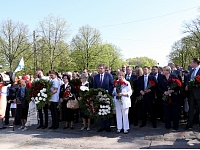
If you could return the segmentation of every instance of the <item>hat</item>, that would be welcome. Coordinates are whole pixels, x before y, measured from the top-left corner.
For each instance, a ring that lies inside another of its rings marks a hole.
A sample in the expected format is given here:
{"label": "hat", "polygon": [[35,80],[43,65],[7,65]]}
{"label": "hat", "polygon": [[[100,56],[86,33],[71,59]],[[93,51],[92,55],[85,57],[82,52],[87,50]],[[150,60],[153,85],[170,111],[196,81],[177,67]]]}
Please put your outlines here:
{"label": "hat", "polygon": [[29,77],[26,75],[22,77],[22,80],[27,80]]}

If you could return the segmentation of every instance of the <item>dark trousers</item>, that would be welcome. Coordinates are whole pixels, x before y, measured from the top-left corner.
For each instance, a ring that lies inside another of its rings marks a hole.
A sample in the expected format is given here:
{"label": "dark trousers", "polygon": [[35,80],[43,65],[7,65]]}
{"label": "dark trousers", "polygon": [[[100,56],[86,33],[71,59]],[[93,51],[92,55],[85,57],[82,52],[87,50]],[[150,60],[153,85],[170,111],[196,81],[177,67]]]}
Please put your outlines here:
{"label": "dark trousers", "polygon": [[131,107],[129,109],[129,114],[128,115],[129,119],[129,123],[132,124],[134,122],[135,125],[139,124],[138,123],[138,103],[136,101],[136,97],[132,97],[134,98],[131,98]]}
{"label": "dark trousers", "polygon": [[16,108],[11,108],[11,113],[12,117],[15,117],[16,112]]}
{"label": "dark trousers", "polygon": [[169,104],[167,105],[163,104],[164,112],[165,122],[165,126],[166,128],[170,128],[171,126],[171,121],[173,121],[173,128],[178,128],[179,126],[179,104],[175,104],[171,105],[173,104]]}
{"label": "dark trousers", "polygon": [[50,107],[51,114],[52,118],[52,127],[58,127],[59,125],[59,119],[58,110],[57,105],[58,107],[58,102],[51,102]]}
{"label": "dark trousers", "polygon": [[45,106],[43,108],[39,109],[38,108],[40,122],[40,126],[44,126],[43,117],[42,109],[43,109],[45,117],[45,126],[48,126],[48,106],[46,103]]}
{"label": "dark trousers", "polygon": [[5,115],[5,124],[9,124],[9,119],[10,115],[9,111],[10,113],[10,103],[7,103]]}
{"label": "dark trousers", "polygon": [[155,100],[155,102],[153,106],[153,111],[155,112],[153,112],[155,117],[157,118],[161,118],[159,119],[162,120],[164,119],[164,114],[163,105],[162,100],[163,102],[162,97],[157,97]]}
{"label": "dark trousers", "polygon": [[189,105],[188,120],[188,124],[191,125],[193,124],[194,114],[195,108],[196,110],[196,106],[197,104],[199,111],[200,109],[200,99],[195,99],[193,94],[191,93],[189,97]]}
{"label": "dark trousers", "polygon": [[111,123],[111,119],[110,118],[108,119],[101,119],[101,128],[107,129],[105,128],[110,128]]}
{"label": "dark trousers", "polygon": [[141,109],[142,117],[141,115],[142,120],[142,124],[146,125],[147,119],[147,109],[148,111],[148,112],[151,118],[152,125],[155,125],[156,123],[155,118],[153,114],[153,100],[149,99],[147,99],[149,98],[144,96],[144,98],[142,100],[142,111]]}

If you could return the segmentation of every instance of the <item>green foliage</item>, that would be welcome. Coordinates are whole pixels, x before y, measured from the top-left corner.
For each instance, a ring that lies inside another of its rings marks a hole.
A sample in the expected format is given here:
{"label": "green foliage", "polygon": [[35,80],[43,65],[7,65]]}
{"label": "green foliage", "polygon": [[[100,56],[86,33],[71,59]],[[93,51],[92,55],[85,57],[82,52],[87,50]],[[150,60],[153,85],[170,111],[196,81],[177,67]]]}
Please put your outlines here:
{"label": "green foliage", "polygon": [[158,63],[154,60],[150,58],[146,57],[137,57],[135,58],[131,58],[127,59],[127,63],[132,66],[137,66],[142,67],[147,66],[151,67],[155,65],[158,65]]}

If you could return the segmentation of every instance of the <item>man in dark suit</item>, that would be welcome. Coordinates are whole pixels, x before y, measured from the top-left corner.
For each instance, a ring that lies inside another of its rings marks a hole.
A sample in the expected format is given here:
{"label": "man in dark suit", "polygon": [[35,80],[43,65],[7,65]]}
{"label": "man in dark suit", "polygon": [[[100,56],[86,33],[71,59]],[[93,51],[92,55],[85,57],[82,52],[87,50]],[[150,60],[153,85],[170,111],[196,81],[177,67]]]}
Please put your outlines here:
{"label": "man in dark suit", "polygon": [[[98,67],[98,72],[99,72],[98,74],[94,76],[93,88],[98,89],[96,88],[101,88],[105,90],[111,95],[112,95],[113,87],[113,79],[111,74],[105,73],[105,68],[104,64],[99,64]],[[111,121],[110,119],[104,120],[105,119],[101,119],[101,128],[97,131],[100,132],[106,129],[107,132],[110,132],[111,131],[110,127]]]}
{"label": "man in dark suit", "polygon": [[[189,106],[188,119],[186,127],[186,129],[192,128],[192,126],[194,115],[194,111],[197,104],[199,111],[200,109],[200,87],[194,87],[189,93]],[[191,64],[191,65],[193,69],[192,72],[191,70],[188,76],[188,80],[187,80],[185,89],[187,92],[188,88],[188,85],[189,81],[193,80],[195,76],[200,75],[200,68],[199,63],[200,65],[200,60],[197,58],[193,58]]]}
{"label": "man in dark suit", "polygon": [[[134,124],[137,125],[137,120],[139,119],[135,116],[139,114],[135,114],[136,112],[134,108],[135,108],[136,97],[136,93],[132,92],[134,93],[131,95],[131,107],[129,109],[129,113],[128,115],[129,119],[129,123],[132,124],[134,120]],[[137,76],[133,74],[132,73],[132,68],[131,66],[127,66],[126,69],[125,79],[130,82],[132,89],[135,81],[136,79],[137,81]]]}
{"label": "man in dark suit", "polygon": [[154,106],[154,111],[155,117],[161,118],[160,119],[161,121],[165,120],[163,118],[164,114],[163,109],[162,99],[162,95],[158,88],[158,83],[159,85],[160,80],[163,80],[163,75],[159,73],[158,72],[158,66],[153,66],[152,69],[152,75],[156,78],[157,84],[155,94],[156,94]]}
{"label": "man in dark suit", "polygon": [[154,76],[152,75],[150,75],[150,67],[145,66],[144,68],[143,66],[143,71],[144,75],[140,76],[138,79],[137,87],[140,92],[141,95],[143,96],[142,101],[142,124],[139,126],[142,127],[146,126],[147,118],[147,108],[150,116],[151,116],[151,120],[153,128],[156,128],[156,121],[153,112],[153,103],[155,99],[155,92],[156,86],[153,86],[149,88],[151,89],[147,89],[148,85],[149,85],[149,81],[154,81],[156,84],[156,80]]}
{"label": "man in dark suit", "polygon": [[175,64],[173,62],[169,62],[171,63],[167,63],[169,64],[167,65],[171,67],[171,74],[175,75],[182,83],[182,79],[180,70],[178,70],[175,68]]}

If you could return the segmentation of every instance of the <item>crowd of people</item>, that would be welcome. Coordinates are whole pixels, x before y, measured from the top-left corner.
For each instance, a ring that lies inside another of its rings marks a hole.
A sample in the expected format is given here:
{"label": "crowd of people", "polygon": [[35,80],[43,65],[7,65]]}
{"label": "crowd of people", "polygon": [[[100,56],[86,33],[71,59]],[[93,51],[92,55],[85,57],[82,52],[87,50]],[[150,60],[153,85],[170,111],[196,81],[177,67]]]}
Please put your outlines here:
{"label": "crowd of people", "polygon": [[[101,119],[101,124],[98,132],[105,130],[110,133],[111,129],[111,121],[115,124],[117,129],[117,133],[123,132],[127,134],[130,128],[130,123],[137,127],[140,119],[141,121],[140,128],[145,127],[149,120],[151,123],[153,128],[157,128],[157,122],[158,120],[163,122],[166,129],[172,128],[177,131],[179,127],[179,120],[183,117],[187,120],[186,129],[190,129],[194,123],[199,123],[200,97],[200,88],[198,87],[188,91],[188,84],[195,76],[200,75],[200,70],[199,68],[200,60],[196,58],[193,58],[189,70],[185,70],[178,65],[171,63],[163,67],[154,66],[151,68],[147,66],[141,67],[137,66],[134,68],[124,65],[119,69],[113,72],[110,67],[104,66],[104,64],[99,64],[96,72],[89,73],[87,69],[83,69],[81,73],[75,72],[58,73],[53,70],[49,71],[47,76],[44,75],[42,69],[36,69],[36,78],[34,79],[32,75],[25,75],[21,77],[15,77],[15,82],[10,85],[7,89],[7,105],[4,120],[5,125],[9,125],[10,109],[14,120],[14,125],[21,125],[19,129],[23,131],[28,130],[25,125],[28,112],[28,104],[25,100],[26,90],[31,87],[31,83],[35,80],[41,80],[39,79],[50,80],[53,84],[51,91],[52,96],[50,106],[46,104],[44,107],[38,110],[39,125],[36,129],[55,129],[59,128],[60,120],[65,122],[63,129],[74,129],[75,125],[74,124],[79,122],[81,117],[83,126],[80,130],[91,130],[94,120],[82,112],[81,109],[73,109],[67,108],[67,104],[68,100],[77,98],[80,102],[82,99],[80,93],[76,91],[72,84],[69,82],[73,79],[81,79],[81,85],[87,87],[88,89],[92,88],[96,89],[101,88],[107,91],[112,96],[115,107],[115,112],[112,118],[105,119]],[[52,120],[51,126],[49,126],[48,113],[50,109]],[[114,80],[122,81],[120,89],[116,86]],[[64,93],[67,90],[73,95],[67,98],[65,98]],[[188,100],[189,110],[184,112],[184,109],[186,100]],[[57,107],[61,102],[61,107]]]}

